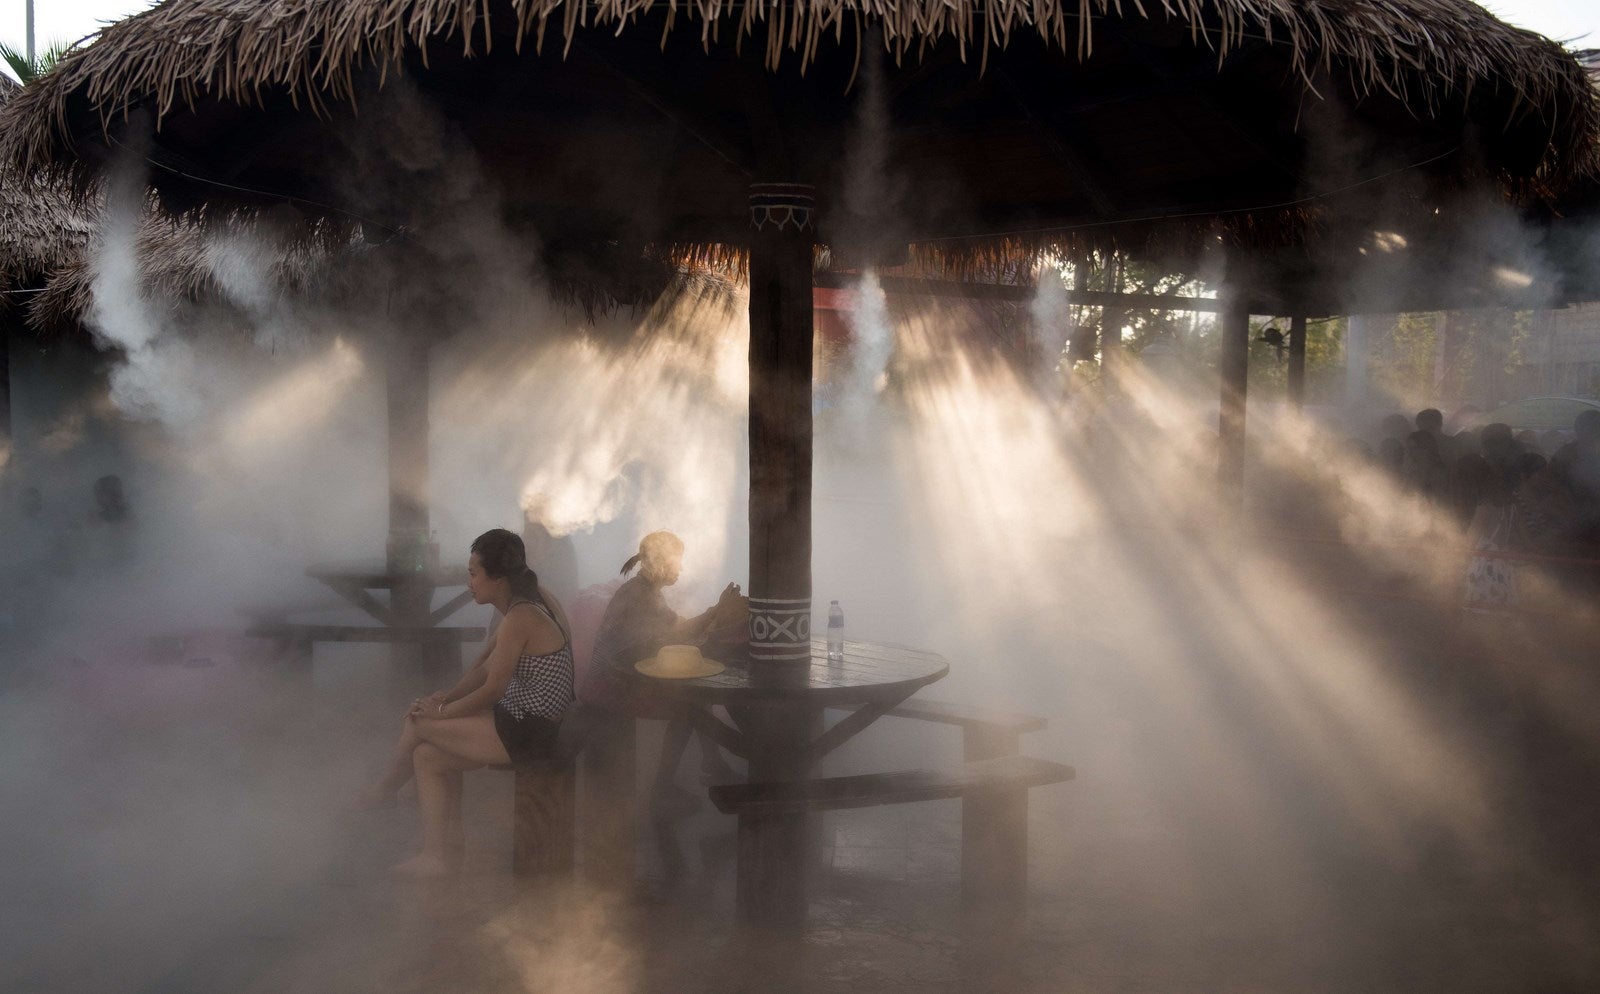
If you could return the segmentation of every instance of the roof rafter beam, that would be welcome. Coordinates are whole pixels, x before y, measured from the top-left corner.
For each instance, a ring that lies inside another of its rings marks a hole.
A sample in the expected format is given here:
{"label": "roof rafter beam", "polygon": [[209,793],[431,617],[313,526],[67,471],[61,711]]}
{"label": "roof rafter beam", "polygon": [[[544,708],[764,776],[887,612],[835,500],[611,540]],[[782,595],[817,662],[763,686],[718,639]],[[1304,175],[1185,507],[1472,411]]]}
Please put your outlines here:
{"label": "roof rafter beam", "polygon": [[[879,286],[884,293],[1017,303],[1031,301],[1037,292],[1036,286],[943,280],[887,275],[878,275]],[[1064,291],[1069,303],[1081,306],[1215,313],[1220,311],[1222,303],[1218,299],[1172,294],[1131,293],[1068,289]],[[857,273],[816,273],[815,286],[831,289],[851,289],[860,281]],[[1288,314],[1282,301],[1258,295],[1249,301],[1252,314]]]}
{"label": "roof rafter beam", "polygon": [[[1162,83],[1178,85],[1214,114],[1239,140],[1275,169],[1291,178],[1299,178],[1299,172],[1274,149],[1269,138],[1256,134],[1254,127],[1239,119],[1237,112],[1216,98],[1206,86],[1198,85],[1188,74],[1180,73],[1155,56],[1120,23],[1110,23],[1103,29],[1119,39],[1134,60]],[[1235,49],[1230,58],[1270,48],[1270,44],[1262,41],[1244,42]],[[1187,123],[1168,113],[1177,126],[1187,131]]]}
{"label": "roof rafter beam", "polygon": [[754,179],[754,169],[731,137],[720,133],[721,127],[685,105],[665,98],[668,87],[652,87],[608,58],[596,49],[580,40],[573,39],[571,48],[613,75],[626,86],[632,94],[746,177]]}
{"label": "roof rafter beam", "polygon": [[993,71],[1031,124],[1035,126],[1047,146],[1064,167],[1089,201],[1097,217],[1108,218],[1119,214],[1115,201],[1083,157],[1062,138],[1061,129],[1044,121],[1021,86],[1006,71],[997,68]]}

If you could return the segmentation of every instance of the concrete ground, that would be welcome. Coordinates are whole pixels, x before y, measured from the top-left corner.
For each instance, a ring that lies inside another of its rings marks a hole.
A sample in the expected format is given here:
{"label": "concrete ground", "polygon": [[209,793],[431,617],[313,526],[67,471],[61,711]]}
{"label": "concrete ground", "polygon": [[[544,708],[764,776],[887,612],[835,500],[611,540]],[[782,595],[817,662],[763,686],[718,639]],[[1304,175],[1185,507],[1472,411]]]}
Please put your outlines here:
{"label": "concrete ground", "polygon": [[[1078,781],[1034,791],[1026,914],[1016,921],[963,913],[958,899],[959,803],[945,802],[835,813],[824,821],[809,926],[792,935],[744,931],[733,924],[733,821],[702,804],[640,834],[640,889],[624,896],[573,886],[520,887],[509,878],[510,776],[494,772],[468,777],[469,860],[460,878],[434,884],[399,880],[387,870],[415,845],[414,808],[350,814],[347,801],[379,756],[394,713],[383,698],[383,651],[360,647],[320,648],[313,686],[295,686],[233,639],[194,640],[159,659],[54,657],[48,665],[14,666],[0,696],[0,990],[24,992],[635,991],[1218,991],[1579,991],[1600,989],[1600,838],[1593,741],[1539,712],[1509,715],[1499,700],[1467,692],[1436,708],[1434,726],[1481,781],[1471,827],[1397,789],[1365,790],[1384,779],[1381,767],[1354,777],[1338,745],[1301,753],[1220,674],[1187,707],[1227,701],[1226,718],[1159,708],[1128,714],[1116,681],[1135,679],[1122,647],[1086,628],[1069,663],[1095,675],[1074,699],[1044,701],[1053,725],[1024,748],[1078,766]],[[1493,640],[1456,638],[1454,621],[1392,602],[1368,619],[1426,691],[1442,656],[1460,668]],[[955,728],[886,726],[867,732],[829,762],[837,772],[951,763],[960,753]],[[1589,634],[1518,631],[1530,658],[1594,662]],[[1230,724],[1229,752],[1200,749],[1191,723]]]}

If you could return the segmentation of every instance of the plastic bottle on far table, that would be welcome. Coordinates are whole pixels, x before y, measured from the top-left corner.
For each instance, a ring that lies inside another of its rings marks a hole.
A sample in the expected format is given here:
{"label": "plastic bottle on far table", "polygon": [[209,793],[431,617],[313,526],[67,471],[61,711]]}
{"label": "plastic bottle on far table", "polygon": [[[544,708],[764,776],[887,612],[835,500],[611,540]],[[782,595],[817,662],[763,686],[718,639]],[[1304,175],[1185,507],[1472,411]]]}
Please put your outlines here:
{"label": "plastic bottle on far table", "polygon": [[844,628],[844,616],[838,600],[830,601],[827,632],[827,656],[830,664],[841,664],[843,660]]}

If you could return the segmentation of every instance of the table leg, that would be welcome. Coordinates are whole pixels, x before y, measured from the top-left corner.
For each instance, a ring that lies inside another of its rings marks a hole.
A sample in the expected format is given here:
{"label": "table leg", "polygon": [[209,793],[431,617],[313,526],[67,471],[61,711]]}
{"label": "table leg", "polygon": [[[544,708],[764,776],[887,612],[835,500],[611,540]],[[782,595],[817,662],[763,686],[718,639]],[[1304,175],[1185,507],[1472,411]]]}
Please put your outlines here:
{"label": "table leg", "polygon": [[630,715],[608,715],[600,724],[580,755],[581,768],[580,837],[584,877],[589,883],[609,889],[630,890],[635,881],[637,748],[636,720]]}
{"label": "table leg", "polygon": [[[738,857],[737,906],[740,919],[762,925],[795,926],[803,923],[807,917],[810,868],[819,849],[820,821],[811,815],[801,813],[741,819]],[[751,783],[806,779],[812,766],[811,744],[819,734],[823,714],[817,708],[767,708],[730,710],[741,729]]]}

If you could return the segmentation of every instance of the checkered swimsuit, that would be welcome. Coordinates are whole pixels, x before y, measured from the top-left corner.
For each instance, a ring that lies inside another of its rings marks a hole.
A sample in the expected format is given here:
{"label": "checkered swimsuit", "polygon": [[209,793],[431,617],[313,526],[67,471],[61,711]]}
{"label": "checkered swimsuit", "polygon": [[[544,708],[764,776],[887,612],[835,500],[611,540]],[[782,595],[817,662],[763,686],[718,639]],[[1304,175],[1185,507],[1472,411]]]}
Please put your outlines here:
{"label": "checkered swimsuit", "polygon": [[539,655],[524,654],[519,657],[506,691],[498,703],[514,717],[519,719],[534,716],[558,722],[574,700],[574,667],[569,638],[558,651]]}

